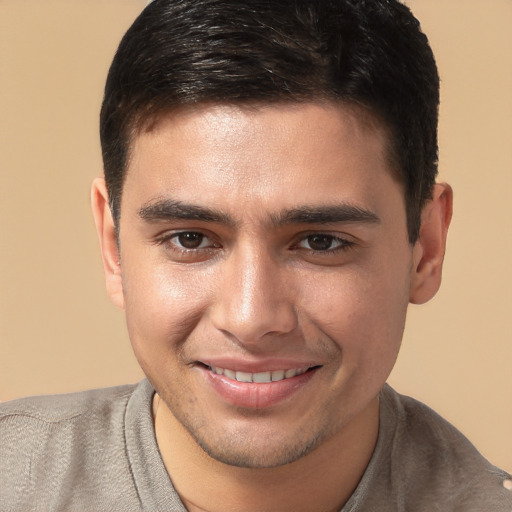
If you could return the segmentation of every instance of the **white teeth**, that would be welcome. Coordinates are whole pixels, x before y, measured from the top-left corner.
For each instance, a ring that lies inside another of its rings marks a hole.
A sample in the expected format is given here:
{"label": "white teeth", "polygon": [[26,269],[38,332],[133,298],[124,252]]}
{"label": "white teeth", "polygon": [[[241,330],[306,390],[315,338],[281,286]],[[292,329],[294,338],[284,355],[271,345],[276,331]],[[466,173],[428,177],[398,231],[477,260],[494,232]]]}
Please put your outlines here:
{"label": "white teeth", "polygon": [[270,371],[254,373],[230,370],[217,367],[210,367],[211,371],[219,375],[223,375],[233,380],[248,383],[254,382],[255,383],[266,383],[275,382],[301,375],[307,371],[306,369],[294,369]]}
{"label": "white teeth", "polygon": [[236,380],[240,382],[253,382],[253,374],[246,372],[237,371],[236,374]]}
{"label": "white teeth", "polygon": [[283,370],[280,370],[272,372],[271,377],[273,382],[283,380],[285,376],[285,371]]}
{"label": "white teeth", "polygon": [[228,369],[224,369],[224,375],[229,378],[233,380],[236,380],[236,372],[233,371]]}
{"label": "white teeth", "polygon": [[266,372],[254,373],[252,378],[253,382],[262,383],[267,383],[272,382],[271,374],[270,370],[269,372]]}

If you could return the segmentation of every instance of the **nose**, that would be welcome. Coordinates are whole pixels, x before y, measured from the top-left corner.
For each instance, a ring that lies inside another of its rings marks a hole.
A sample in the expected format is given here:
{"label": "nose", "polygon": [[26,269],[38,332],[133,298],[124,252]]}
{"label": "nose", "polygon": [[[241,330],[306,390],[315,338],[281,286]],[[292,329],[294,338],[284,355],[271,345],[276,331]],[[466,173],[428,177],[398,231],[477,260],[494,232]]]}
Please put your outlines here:
{"label": "nose", "polygon": [[211,309],[211,319],[215,327],[232,337],[237,342],[244,345],[259,344],[264,340],[290,333],[297,327],[297,316],[293,301],[293,291],[283,262],[277,261],[269,254],[263,250],[258,251],[248,247],[232,253],[224,263],[223,281],[217,290],[215,302]]}

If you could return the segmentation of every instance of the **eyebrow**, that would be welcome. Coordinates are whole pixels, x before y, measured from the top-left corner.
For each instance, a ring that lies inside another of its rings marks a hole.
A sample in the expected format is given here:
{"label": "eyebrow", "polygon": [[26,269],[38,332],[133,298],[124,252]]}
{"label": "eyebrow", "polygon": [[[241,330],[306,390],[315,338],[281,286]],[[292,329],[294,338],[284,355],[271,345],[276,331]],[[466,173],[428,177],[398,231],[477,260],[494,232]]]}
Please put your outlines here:
{"label": "eyebrow", "polygon": [[[359,223],[376,224],[381,222],[377,214],[369,210],[355,205],[342,203],[338,205],[314,206],[302,206],[270,215],[271,224],[277,227],[293,224],[321,224],[344,223]],[[144,205],[138,212],[138,216],[147,222],[152,223],[179,220],[191,220],[235,226],[237,222],[229,215],[210,208],[186,203],[170,199],[161,199]]]}
{"label": "eyebrow", "polygon": [[367,209],[357,206],[345,203],[337,205],[331,205],[316,207],[303,206],[282,212],[276,216],[272,216],[272,223],[278,226],[292,224],[318,224],[341,223],[362,223],[375,224],[380,223],[380,219],[377,214]]}
{"label": "eyebrow", "polygon": [[145,205],[138,211],[138,216],[142,219],[150,223],[177,220],[193,220],[230,225],[234,225],[235,221],[230,216],[215,210],[205,207],[185,203],[170,199],[162,199]]}

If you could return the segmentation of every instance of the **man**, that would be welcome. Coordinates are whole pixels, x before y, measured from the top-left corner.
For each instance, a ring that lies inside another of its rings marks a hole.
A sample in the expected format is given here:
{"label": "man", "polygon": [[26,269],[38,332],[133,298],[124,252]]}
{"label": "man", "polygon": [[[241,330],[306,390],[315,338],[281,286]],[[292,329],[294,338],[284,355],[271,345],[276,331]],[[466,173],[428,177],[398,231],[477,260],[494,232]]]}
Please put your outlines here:
{"label": "man", "polygon": [[123,39],[109,73],[101,116],[101,136],[106,177],[93,183],[92,202],[102,250],[108,292],[114,303],[125,311],[132,345],[147,378],[141,384],[64,396],[26,399],[4,405],[0,419],[2,447],[2,507],[6,510],[344,511],[511,510],[512,498],[504,483],[509,476],[487,462],[461,434],[424,405],[399,395],[385,384],[400,347],[408,302],[427,302],[438,290],[453,196],[448,184],[436,184],[438,77],[432,51],[408,8],[393,0],[249,2],[234,0],[154,0],[138,18]]}

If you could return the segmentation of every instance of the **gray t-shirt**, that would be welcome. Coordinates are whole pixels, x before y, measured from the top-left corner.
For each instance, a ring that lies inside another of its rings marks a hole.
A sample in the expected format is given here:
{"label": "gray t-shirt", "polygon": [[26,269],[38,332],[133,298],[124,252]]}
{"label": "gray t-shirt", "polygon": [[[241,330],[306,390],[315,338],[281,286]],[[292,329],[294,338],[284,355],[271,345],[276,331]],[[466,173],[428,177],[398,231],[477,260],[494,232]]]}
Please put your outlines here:
{"label": "gray t-shirt", "polygon": [[[186,511],[171,483],[158,450],[152,420],[151,404],[154,390],[146,379],[138,384],[64,395],[25,398],[0,405],[0,508],[1,512],[30,511],[102,512],[106,511],[127,512],[182,512]],[[504,488],[503,483],[510,476],[488,463],[462,434],[426,406],[410,398],[403,397],[386,385],[381,394],[381,412],[378,443],[368,467],[352,497],[341,512],[434,512],[438,511],[483,512],[512,512],[512,493]]]}

